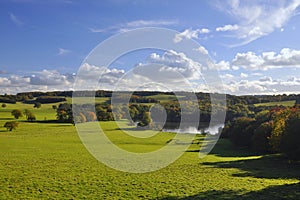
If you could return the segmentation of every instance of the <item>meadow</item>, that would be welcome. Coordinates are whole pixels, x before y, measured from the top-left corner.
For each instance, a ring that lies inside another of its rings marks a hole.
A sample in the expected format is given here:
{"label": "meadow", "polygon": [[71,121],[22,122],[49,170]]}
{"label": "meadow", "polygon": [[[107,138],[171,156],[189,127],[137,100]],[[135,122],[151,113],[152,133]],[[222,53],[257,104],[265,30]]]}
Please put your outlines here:
{"label": "meadow", "polygon": [[273,102],[261,103],[255,104],[253,105],[257,107],[262,106],[282,106],[291,107],[295,105],[295,101],[279,101],[277,102]]}
{"label": "meadow", "polygon": [[[126,173],[109,168],[94,158],[84,147],[73,125],[53,122],[43,123],[44,120],[54,120],[57,112],[51,108],[53,104],[43,104],[41,108],[34,110],[33,105],[18,103],[16,104],[7,104],[7,108],[0,108],[0,199],[162,199],[276,199],[296,199],[300,197],[300,174],[299,165],[292,163],[278,155],[269,155],[259,156],[245,149],[236,148],[226,139],[220,139],[211,153],[202,159],[198,158],[199,144],[194,144],[185,152],[181,158],[167,167],[158,171],[141,174]],[[147,140],[131,138],[119,129],[114,122],[100,122],[108,137],[120,147],[135,152],[154,150],[163,146],[169,140],[174,137],[174,133],[161,133]],[[19,127],[10,133],[3,126],[4,122],[14,120],[10,113],[12,109],[29,109],[36,115],[38,122],[26,122],[24,117],[19,119]]]}

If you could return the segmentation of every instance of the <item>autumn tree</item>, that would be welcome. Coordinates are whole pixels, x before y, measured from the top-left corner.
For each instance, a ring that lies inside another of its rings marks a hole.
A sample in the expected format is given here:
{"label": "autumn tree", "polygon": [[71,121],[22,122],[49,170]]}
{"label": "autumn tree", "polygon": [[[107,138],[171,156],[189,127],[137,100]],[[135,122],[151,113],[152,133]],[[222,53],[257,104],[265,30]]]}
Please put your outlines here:
{"label": "autumn tree", "polygon": [[11,131],[16,129],[18,127],[18,123],[13,121],[9,122],[6,122],[4,125],[5,128],[7,128],[7,130]]}

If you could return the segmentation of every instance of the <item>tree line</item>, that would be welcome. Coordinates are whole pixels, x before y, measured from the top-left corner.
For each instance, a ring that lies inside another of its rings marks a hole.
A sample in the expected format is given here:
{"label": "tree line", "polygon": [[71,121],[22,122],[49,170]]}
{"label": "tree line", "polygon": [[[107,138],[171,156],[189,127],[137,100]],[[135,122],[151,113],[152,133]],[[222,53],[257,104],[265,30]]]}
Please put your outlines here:
{"label": "tree line", "polygon": [[228,122],[225,126],[221,134],[221,137],[230,139],[234,145],[241,147],[247,147],[257,152],[266,153],[282,153],[291,159],[300,160],[300,136],[299,132],[300,128],[300,110],[298,104],[293,107],[275,107],[265,110],[263,110],[257,113],[252,117],[240,117]]}

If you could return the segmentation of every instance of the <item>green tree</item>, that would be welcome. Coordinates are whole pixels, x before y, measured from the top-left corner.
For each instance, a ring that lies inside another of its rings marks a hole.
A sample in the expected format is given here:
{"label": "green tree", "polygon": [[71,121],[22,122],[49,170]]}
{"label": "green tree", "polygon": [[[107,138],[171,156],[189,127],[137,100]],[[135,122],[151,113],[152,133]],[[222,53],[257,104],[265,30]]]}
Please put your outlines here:
{"label": "green tree", "polygon": [[17,109],[13,109],[15,110],[12,110],[11,114],[16,118],[14,119],[20,119],[18,118],[23,117],[23,115],[21,111],[22,110]]}
{"label": "green tree", "polygon": [[6,106],[6,104],[4,103],[0,106],[3,108],[7,107]]}
{"label": "green tree", "polygon": [[36,119],[35,115],[33,113],[29,113],[27,117],[27,120],[30,121],[35,121]]}
{"label": "green tree", "polygon": [[251,146],[251,139],[253,135],[253,133],[255,129],[254,122],[255,124],[255,119],[252,118],[242,117],[237,119],[232,123],[231,127],[230,136],[229,136],[232,142],[237,146]]}
{"label": "green tree", "polygon": [[56,105],[52,105],[52,109],[56,110],[57,108],[57,106]]}
{"label": "green tree", "polygon": [[4,125],[5,128],[7,128],[7,130],[11,131],[16,129],[18,127],[18,123],[13,121],[9,122],[6,122]]}
{"label": "green tree", "polygon": [[266,123],[262,123],[257,129],[256,128],[252,137],[252,147],[255,151],[262,152],[266,152],[270,151],[269,137],[270,137],[272,133],[273,123],[274,122],[264,122]]}
{"label": "green tree", "polygon": [[273,130],[272,128],[272,133],[269,139],[270,147],[271,145],[271,150],[274,152],[281,152],[281,144],[282,136],[285,131],[286,126],[286,122],[289,117],[290,113],[291,115],[290,109],[285,109],[277,111],[273,114],[274,123]]}
{"label": "green tree", "polygon": [[300,128],[300,111],[292,111],[292,112],[289,116],[286,122],[286,126],[283,134],[281,140],[281,151],[285,154],[290,158],[299,160],[300,158],[300,136],[299,132]]}

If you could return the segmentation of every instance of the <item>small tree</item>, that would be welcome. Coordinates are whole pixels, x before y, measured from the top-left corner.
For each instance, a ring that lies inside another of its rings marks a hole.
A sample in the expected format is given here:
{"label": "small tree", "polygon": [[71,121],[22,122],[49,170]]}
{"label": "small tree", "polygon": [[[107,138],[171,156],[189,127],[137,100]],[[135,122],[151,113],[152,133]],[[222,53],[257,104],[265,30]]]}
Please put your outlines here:
{"label": "small tree", "polygon": [[6,104],[4,103],[0,106],[3,108],[7,107],[6,106]]}
{"label": "small tree", "polygon": [[20,118],[18,117],[23,117],[23,115],[21,111],[22,110],[15,109],[14,110],[13,109],[11,113],[15,118],[16,119]]}
{"label": "small tree", "polygon": [[52,109],[57,110],[57,106],[56,105],[52,105]]}
{"label": "small tree", "polygon": [[34,104],[34,108],[40,108],[41,107],[41,103],[39,102],[35,102]]}
{"label": "small tree", "polygon": [[30,121],[35,121],[36,119],[35,115],[32,113],[31,113],[27,116],[27,120]]}
{"label": "small tree", "polygon": [[6,128],[8,128],[6,129],[10,131],[14,130],[18,127],[18,123],[13,121],[11,122],[6,122],[4,126]]}

